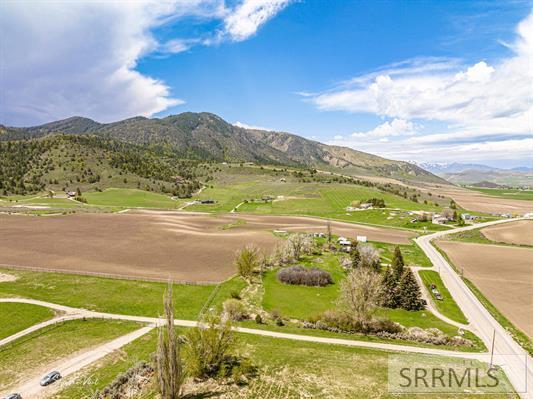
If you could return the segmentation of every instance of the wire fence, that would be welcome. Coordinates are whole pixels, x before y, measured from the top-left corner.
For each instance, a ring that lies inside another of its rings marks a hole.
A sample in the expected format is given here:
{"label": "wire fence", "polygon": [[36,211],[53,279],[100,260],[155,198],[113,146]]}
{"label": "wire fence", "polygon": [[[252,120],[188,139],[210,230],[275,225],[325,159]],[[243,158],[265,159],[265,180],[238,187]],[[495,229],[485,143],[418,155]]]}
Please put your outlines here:
{"label": "wire fence", "polygon": [[39,272],[44,272],[64,274],[72,274],[85,276],[106,278],[113,279],[127,280],[147,282],[171,282],[175,284],[187,285],[210,286],[216,286],[219,282],[207,281],[190,281],[173,279],[169,276],[168,278],[150,277],[125,275],[109,273],[64,269],[45,267],[41,267],[22,265],[4,264],[0,264],[0,268],[19,270],[23,270]]}

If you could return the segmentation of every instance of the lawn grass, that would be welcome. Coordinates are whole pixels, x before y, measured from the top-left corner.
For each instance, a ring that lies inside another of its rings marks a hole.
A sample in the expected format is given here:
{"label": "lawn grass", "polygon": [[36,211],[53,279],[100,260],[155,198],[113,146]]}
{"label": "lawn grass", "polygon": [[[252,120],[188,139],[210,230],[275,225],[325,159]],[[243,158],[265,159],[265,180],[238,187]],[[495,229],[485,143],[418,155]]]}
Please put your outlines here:
{"label": "lawn grass", "polygon": [[55,314],[53,310],[45,307],[22,303],[6,303],[0,303],[0,339],[10,336],[31,326],[53,318]]}
{"label": "lawn grass", "polygon": [[427,270],[420,270],[419,273],[427,290],[430,291],[429,286],[434,283],[444,300],[436,300],[431,292],[430,294],[435,305],[439,312],[451,319],[462,324],[467,324],[468,321],[442,281],[438,272]]}
{"label": "lawn grass", "polygon": [[[359,348],[263,337],[246,334],[238,334],[239,343],[237,351],[242,355],[248,357],[259,370],[259,377],[250,381],[248,385],[226,387],[237,397],[253,399],[270,397],[297,398],[307,397],[322,398],[394,398],[387,391],[387,373],[388,357],[391,352]],[[155,331],[126,346],[120,352],[109,355],[99,364],[85,369],[84,378],[79,378],[53,398],[58,399],[76,399],[90,397],[96,390],[105,387],[120,373],[125,371],[140,360],[150,362],[151,354],[155,349],[157,336]],[[155,388],[152,384],[140,397],[152,399],[155,395]],[[219,396],[209,392],[201,392],[197,397]],[[440,365],[447,360],[443,357],[432,357]],[[476,398],[478,395],[461,395],[462,398]],[[431,396],[435,398],[453,397],[439,394]],[[417,398],[421,396],[401,396],[407,398]],[[425,355],[417,355],[418,359]],[[488,395],[483,397],[497,397]]]}
{"label": "lawn grass", "polygon": [[[13,270],[8,272],[17,276],[17,281],[0,283],[0,297],[22,297],[46,301],[69,306],[110,313],[156,317],[163,313],[163,297],[167,284],[163,283],[132,280],[126,280],[67,274]],[[200,311],[216,286],[212,285],[191,285],[175,284],[173,290],[176,309],[176,318],[196,320]],[[217,303],[224,300],[223,296],[235,287],[240,288],[241,282],[237,279],[232,279],[222,284],[222,292],[217,298]]]}
{"label": "lawn grass", "polygon": [[334,283],[323,287],[312,287],[296,285],[290,285],[279,282],[277,278],[277,273],[279,269],[270,270],[266,272],[263,278],[263,282],[265,291],[262,305],[265,310],[270,311],[278,311],[285,317],[300,319],[307,319],[324,311],[333,308],[339,292],[339,283],[346,276],[338,262],[337,257],[332,254],[327,254],[322,257],[324,263],[318,263],[310,257],[298,263],[309,267],[315,266],[330,272]]}
{"label": "lawn grass", "polygon": [[96,346],[130,332],[141,327],[138,323],[126,321],[95,320],[87,319],[70,321],[46,327],[10,343],[0,348],[0,387],[6,389],[21,381],[32,370],[43,368],[43,372],[50,371],[45,369],[46,365],[68,356],[82,349]]}
{"label": "lawn grass", "polygon": [[[433,265],[429,259],[417,244],[412,240],[410,245],[399,245],[401,251],[406,265],[411,266],[431,267]],[[394,244],[385,243],[373,241],[370,243],[380,250],[380,255],[382,262],[391,264],[394,251],[396,245]]]}
{"label": "lawn grass", "polygon": [[488,195],[493,196],[510,199],[527,200],[533,200],[533,190],[504,189],[479,188],[473,187],[467,187],[470,189],[481,192]]}
{"label": "lawn grass", "polygon": [[[276,311],[286,318],[301,320],[308,320],[327,310],[334,309],[339,293],[339,283],[345,278],[345,273],[339,264],[337,257],[332,254],[326,254],[323,263],[317,263],[310,257],[299,263],[306,266],[317,266],[331,273],[334,283],[325,287],[313,287],[283,284],[277,280],[277,269],[267,271],[263,277],[264,293],[262,307],[269,312]],[[427,310],[414,312],[398,309],[380,308],[376,313],[377,317],[389,319],[406,327],[437,328],[449,336],[454,336],[458,334],[458,328],[441,320]],[[453,302],[447,301],[445,311],[449,314],[443,313],[455,320],[451,315],[459,319],[459,315],[464,316],[448,293],[447,298]],[[472,335],[471,339],[478,344],[479,339]]]}
{"label": "lawn grass", "polygon": [[169,196],[137,189],[130,189],[110,188],[100,192],[87,192],[83,194],[83,197],[87,199],[88,204],[102,206],[110,206],[139,208],[173,209],[178,208],[185,200],[172,200]]}

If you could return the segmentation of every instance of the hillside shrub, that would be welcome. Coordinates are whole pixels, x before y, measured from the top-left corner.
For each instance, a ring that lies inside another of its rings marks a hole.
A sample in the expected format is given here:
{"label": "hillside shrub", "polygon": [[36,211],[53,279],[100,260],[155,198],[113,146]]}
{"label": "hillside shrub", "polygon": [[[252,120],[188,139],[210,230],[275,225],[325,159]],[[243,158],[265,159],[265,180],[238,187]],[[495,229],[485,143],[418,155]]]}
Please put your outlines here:
{"label": "hillside shrub", "polygon": [[281,269],[277,274],[277,277],[280,282],[293,285],[318,286],[325,286],[334,283],[330,273],[322,269],[314,267],[309,268],[299,265]]}
{"label": "hillside shrub", "polygon": [[225,301],[223,305],[224,314],[232,320],[235,321],[240,321],[249,318],[244,305],[241,301],[232,298]]}

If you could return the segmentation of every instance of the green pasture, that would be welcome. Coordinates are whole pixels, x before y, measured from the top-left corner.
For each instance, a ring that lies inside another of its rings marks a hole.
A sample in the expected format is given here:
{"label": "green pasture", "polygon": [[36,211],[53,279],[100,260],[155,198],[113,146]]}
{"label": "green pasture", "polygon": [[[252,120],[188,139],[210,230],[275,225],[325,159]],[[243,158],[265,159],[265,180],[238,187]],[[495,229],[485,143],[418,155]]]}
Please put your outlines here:
{"label": "green pasture", "polygon": [[0,339],[5,338],[34,325],[50,319],[54,317],[54,311],[45,307],[22,303],[18,303],[0,302]]}

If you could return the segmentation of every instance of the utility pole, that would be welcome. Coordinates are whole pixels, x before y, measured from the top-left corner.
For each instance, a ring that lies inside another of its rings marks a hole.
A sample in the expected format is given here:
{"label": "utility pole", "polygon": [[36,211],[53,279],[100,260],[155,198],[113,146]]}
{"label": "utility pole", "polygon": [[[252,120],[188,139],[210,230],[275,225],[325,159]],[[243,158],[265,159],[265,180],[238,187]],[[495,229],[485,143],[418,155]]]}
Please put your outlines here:
{"label": "utility pole", "polygon": [[493,331],[493,335],[491,349],[491,356],[490,360],[489,369],[490,371],[493,367],[493,359],[494,353],[495,335],[495,328]]}

